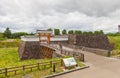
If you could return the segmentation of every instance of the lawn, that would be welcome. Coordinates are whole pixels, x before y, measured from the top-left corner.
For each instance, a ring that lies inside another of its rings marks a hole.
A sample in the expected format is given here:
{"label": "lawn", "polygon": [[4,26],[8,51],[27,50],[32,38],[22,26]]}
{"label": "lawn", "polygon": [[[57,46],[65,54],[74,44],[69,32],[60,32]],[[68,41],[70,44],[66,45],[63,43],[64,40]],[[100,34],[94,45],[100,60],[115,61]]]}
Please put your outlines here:
{"label": "lawn", "polygon": [[109,41],[113,43],[115,43],[114,49],[119,49],[120,51],[120,36],[108,36]]}
{"label": "lawn", "polygon": [[[15,66],[19,66],[29,64],[35,64],[39,62],[46,62],[51,60],[52,59],[39,59],[35,60],[37,59],[32,59],[28,60],[20,61],[19,56],[17,50],[18,52],[18,48],[16,47],[12,47],[14,48],[0,48],[0,68],[11,67]],[[59,58],[53,58],[52,60],[56,60]]]}
{"label": "lawn", "polygon": [[21,40],[19,39],[8,39],[6,40],[0,41],[0,48],[4,48],[13,47],[18,47],[20,43]]}
{"label": "lawn", "polygon": [[[31,64],[35,64],[39,62],[46,62],[52,60],[58,60],[58,58],[48,59],[39,59],[35,60],[37,59],[33,59],[22,61],[20,61],[17,50],[19,49],[16,47],[12,47],[14,48],[0,48],[0,68],[3,68],[8,67],[6,68],[11,67],[18,66]],[[29,71],[24,74],[23,75],[21,71],[21,74],[14,76],[9,77],[11,78],[22,78],[22,76],[26,74],[30,76],[32,76],[32,78],[37,78],[47,75],[51,74],[53,72],[49,72],[53,70],[52,69],[46,69],[48,70],[39,71],[37,70],[33,72],[29,72]],[[5,74],[1,75],[0,74],[0,78],[5,76],[3,75]],[[59,72],[61,71],[60,67],[59,70],[56,71]]]}
{"label": "lawn", "polygon": [[116,55],[120,54],[120,36],[108,36],[109,41],[112,43],[114,43],[114,48],[112,52],[112,55]]}

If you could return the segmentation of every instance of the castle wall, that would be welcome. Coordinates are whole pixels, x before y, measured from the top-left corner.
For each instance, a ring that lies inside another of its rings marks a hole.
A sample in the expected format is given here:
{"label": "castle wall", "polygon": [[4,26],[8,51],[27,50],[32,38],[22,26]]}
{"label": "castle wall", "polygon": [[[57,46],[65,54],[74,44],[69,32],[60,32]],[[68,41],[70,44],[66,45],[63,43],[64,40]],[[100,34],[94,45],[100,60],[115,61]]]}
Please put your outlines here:
{"label": "castle wall", "polygon": [[52,54],[54,50],[50,48],[43,46],[40,45],[38,41],[22,41],[20,44],[20,45],[18,49],[18,53],[21,60],[30,59],[35,59],[48,58],[52,58]]}
{"label": "castle wall", "polygon": [[71,35],[73,34],[69,35],[68,39],[68,43],[72,45],[82,46],[91,48],[95,48],[107,50],[111,51],[113,48],[113,44],[110,44],[106,35],[85,35],[81,34],[73,35],[75,34]]}

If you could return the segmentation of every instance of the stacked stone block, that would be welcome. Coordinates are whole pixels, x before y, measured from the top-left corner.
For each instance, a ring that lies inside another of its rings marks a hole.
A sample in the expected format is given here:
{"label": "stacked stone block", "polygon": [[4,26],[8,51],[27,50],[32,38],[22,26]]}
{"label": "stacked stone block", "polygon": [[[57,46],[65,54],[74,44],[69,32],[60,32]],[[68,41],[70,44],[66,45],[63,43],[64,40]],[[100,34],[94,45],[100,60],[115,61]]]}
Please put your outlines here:
{"label": "stacked stone block", "polygon": [[74,45],[82,46],[92,48],[97,48],[111,51],[113,48],[113,44],[110,44],[108,39],[106,35],[89,35],[85,34],[87,35],[83,34],[75,34],[77,35],[73,34],[73,36],[71,33],[71,36],[70,34],[68,39],[69,41],[68,40],[69,44]]}
{"label": "stacked stone block", "polygon": [[48,58],[52,58],[52,54],[54,50],[50,48],[43,46],[41,46],[39,42],[35,41],[22,41],[20,44],[18,51],[19,56],[21,60],[30,59],[37,59]]}

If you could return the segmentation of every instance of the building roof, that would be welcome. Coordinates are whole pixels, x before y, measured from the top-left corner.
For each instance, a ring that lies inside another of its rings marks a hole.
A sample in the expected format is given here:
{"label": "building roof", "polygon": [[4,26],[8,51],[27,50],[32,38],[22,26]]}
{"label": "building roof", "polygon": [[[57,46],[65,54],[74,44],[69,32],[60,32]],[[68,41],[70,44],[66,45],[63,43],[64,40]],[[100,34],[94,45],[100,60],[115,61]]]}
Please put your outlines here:
{"label": "building roof", "polygon": [[36,30],[37,35],[39,33],[48,33],[52,34],[53,32],[49,30]]}

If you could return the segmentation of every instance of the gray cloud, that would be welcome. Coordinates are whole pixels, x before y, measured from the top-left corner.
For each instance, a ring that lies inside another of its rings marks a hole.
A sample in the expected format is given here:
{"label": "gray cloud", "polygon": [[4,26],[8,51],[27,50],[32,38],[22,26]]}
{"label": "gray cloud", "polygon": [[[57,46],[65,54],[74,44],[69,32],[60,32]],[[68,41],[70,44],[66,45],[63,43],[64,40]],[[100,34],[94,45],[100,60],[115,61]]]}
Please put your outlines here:
{"label": "gray cloud", "polygon": [[14,32],[21,31],[32,32],[36,30],[37,29],[43,29],[51,27],[52,28],[69,29],[79,29],[88,31],[93,30],[103,30],[106,32],[113,32],[117,31],[117,25],[119,24],[120,14],[120,4],[119,6],[120,0],[79,0],[1,0],[0,3],[0,31],[4,31],[6,27],[10,27]]}

